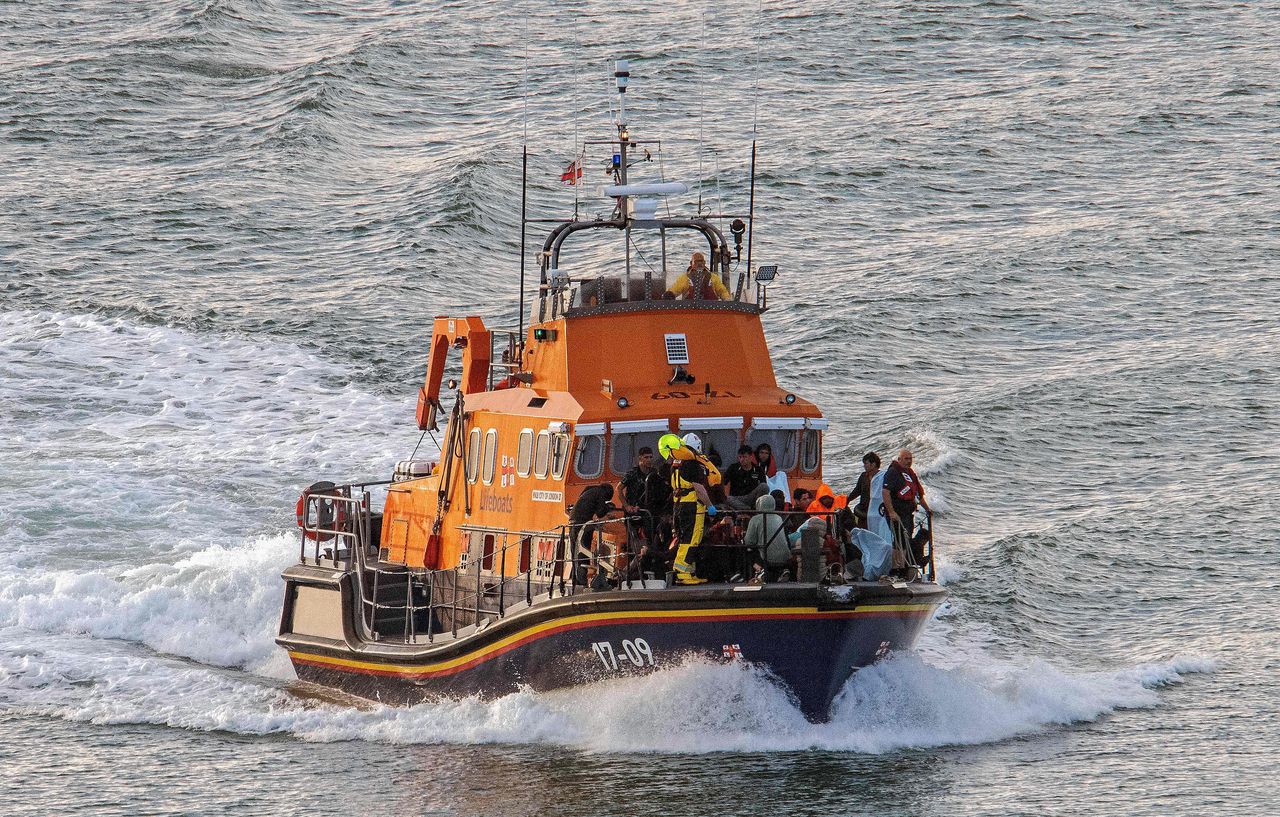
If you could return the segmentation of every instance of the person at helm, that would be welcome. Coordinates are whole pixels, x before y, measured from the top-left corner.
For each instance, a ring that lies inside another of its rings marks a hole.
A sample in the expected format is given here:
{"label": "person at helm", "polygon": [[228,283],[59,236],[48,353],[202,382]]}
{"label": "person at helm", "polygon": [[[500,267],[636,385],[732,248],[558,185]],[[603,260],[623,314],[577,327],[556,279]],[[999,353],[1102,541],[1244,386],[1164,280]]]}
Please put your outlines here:
{"label": "person at helm", "polygon": [[660,453],[671,462],[671,483],[677,546],[673,567],[678,584],[703,584],[707,580],[695,575],[697,549],[702,540],[707,516],[714,516],[717,512],[708,493],[709,470],[701,456],[701,439],[693,432],[672,440],[676,435],[665,435],[659,442]]}
{"label": "person at helm", "polygon": [[671,289],[675,296],[688,300],[732,300],[732,295],[716,273],[707,267],[705,256],[700,252],[694,252],[690,264],[685,273],[677,278]]}

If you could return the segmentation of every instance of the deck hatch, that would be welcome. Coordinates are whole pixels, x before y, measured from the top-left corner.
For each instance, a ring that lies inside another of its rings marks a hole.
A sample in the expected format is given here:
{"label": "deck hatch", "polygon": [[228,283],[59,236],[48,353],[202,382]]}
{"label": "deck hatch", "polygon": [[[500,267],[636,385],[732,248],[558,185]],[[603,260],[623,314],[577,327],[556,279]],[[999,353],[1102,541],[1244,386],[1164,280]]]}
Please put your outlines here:
{"label": "deck hatch", "polygon": [[690,362],[686,335],[682,333],[676,334],[665,334],[664,337],[668,364],[674,365],[681,364],[687,364]]}

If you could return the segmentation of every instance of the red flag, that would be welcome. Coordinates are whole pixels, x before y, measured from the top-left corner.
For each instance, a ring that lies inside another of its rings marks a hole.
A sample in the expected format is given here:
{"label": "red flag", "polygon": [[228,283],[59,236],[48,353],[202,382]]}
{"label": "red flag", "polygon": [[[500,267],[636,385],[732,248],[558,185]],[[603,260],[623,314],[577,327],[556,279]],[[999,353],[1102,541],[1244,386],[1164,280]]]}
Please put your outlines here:
{"label": "red flag", "polygon": [[563,185],[576,185],[581,178],[583,173],[582,167],[580,159],[573,159],[569,164],[561,175],[560,179]]}

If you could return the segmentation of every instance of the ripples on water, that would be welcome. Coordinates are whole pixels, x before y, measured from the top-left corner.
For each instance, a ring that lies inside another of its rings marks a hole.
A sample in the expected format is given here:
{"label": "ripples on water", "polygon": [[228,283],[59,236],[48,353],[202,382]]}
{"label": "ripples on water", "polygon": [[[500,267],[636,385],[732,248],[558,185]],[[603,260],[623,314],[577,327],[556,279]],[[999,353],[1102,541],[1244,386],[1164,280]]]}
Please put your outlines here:
{"label": "ripples on water", "polygon": [[[0,630],[0,726],[8,768],[27,782],[5,805],[13,815],[93,805],[102,813],[237,811],[336,813],[372,796],[374,813],[656,813],[782,811],[821,814],[1268,813],[1280,797],[1267,771],[1276,741],[1276,502],[1280,213],[1274,8],[1219,4],[767,3],[760,10],[690,4],[651,10],[600,5],[411,4],[333,8],[239,0],[182,4],[0,3],[0,459]],[[858,675],[833,725],[808,726],[764,680],[731,668],[689,667],[630,686],[622,698],[600,689],[387,711],[299,697],[272,642],[281,568],[293,558],[285,508],[310,475],[377,474],[414,444],[412,405],[431,315],[475,309],[504,324],[517,314],[519,143],[529,122],[534,212],[560,216],[572,202],[556,180],[578,136],[607,130],[610,58],[632,58],[634,131],[688,141],[662,159],[665,176],[701,183],[704,200],[741,210],[757,78],[761,161],[756,259],[783,266],[766,322],[780,378],[815,399],[833,420],[825,467],[836,486],[849,482],[861,451],[912,444],[939,505],[946,576],[955,594],[914,655]],[[672,723],[674,700],[693,701],[696,718]]]}

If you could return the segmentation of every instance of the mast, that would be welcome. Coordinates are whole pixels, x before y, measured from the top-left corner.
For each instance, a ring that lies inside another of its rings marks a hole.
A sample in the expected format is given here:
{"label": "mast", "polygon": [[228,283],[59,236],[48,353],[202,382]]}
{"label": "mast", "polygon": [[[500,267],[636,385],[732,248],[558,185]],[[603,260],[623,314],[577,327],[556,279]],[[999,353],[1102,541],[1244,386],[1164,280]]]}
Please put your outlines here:
{"label": "mast", "polygon": [[[628,176],[627,166],[628,162],[627,152],[629,137],[626,121],[625,108],[625,95],[629,82],[629,61],[625,59],[616,60],[615,77],[618,95],[618,116],[616,124],[619,138],[619,166],[616,178],[618,184],[626,185]],[[628,211],[628,196],[624,195],[618,198],[619,216],[624,219],[625,263],[625,297],[630,297],[631,275],[630,250],[631,244],[631,221]]]}

